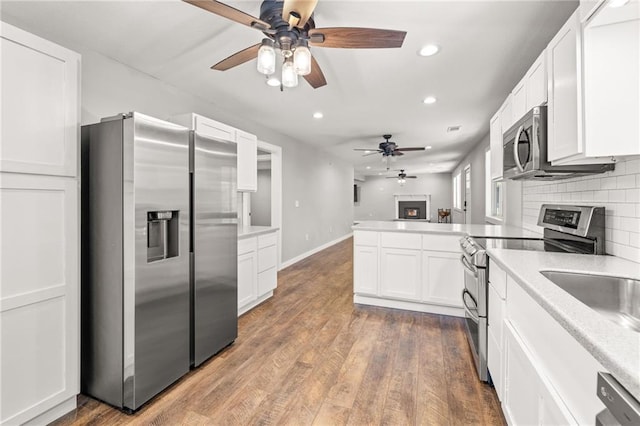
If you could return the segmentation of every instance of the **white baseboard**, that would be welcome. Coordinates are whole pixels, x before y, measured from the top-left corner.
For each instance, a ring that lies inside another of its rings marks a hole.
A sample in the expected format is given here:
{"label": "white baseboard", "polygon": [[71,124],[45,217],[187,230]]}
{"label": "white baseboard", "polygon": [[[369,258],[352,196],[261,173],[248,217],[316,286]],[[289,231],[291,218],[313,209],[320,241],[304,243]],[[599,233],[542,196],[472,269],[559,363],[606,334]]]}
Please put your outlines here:
{"label": "white baseboard", "polygon": [[326,243],[322,245],[304,253],[286,261],[281,264],[280,269],[284,269],[312,255],[329,247],[347,239],[351,237],[354,234],[351,232],[347,234],[334,240]]}
{"label": "white baseboard", "polygon": [[45,425],[50,423],[58,419],[68,413],[76,409],[77,405],[77,396],[73,396],[48,410],[34,418],[24,423],[24,426],[36,426]]}
{"label": "white baseboard", "polygon": [[406,310],[459,317],[464,317],[464,309],[458,307],[438,305],[433,304],[390,299],[354,294],[354,303],[359,304]]}

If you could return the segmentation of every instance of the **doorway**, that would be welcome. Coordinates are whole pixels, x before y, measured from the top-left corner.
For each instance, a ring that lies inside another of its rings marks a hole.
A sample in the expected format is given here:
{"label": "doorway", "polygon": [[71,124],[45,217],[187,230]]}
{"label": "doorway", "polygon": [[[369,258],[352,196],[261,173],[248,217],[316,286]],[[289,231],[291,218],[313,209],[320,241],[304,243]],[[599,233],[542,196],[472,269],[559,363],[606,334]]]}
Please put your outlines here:
{"label": "doorway", "polygon": [[471,200],[471,165],[469,164],[464,168],[463,179],[463,186],[464,190],[463,193],[464,194],[463,201],[463,223],[468,224],[471,220],[470,212]]}

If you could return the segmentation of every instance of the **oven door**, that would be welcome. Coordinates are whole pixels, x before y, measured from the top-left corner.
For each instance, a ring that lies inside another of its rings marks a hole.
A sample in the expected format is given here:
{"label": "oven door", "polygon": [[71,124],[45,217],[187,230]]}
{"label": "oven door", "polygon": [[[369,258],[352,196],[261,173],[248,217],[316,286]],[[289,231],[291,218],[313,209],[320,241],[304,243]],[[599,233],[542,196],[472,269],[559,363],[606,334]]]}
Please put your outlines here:
{"label": "oven door", "polygon": [[465,312],[465,318],[467,339],[470,345],[479,377],[481,381],[488,381],[487,358],[487,322],[486,313],[487,309],[486,274],[486,269],[475,267],[464,254],[460,257],[464,268],[464,288],[462,294],[462,300]]}

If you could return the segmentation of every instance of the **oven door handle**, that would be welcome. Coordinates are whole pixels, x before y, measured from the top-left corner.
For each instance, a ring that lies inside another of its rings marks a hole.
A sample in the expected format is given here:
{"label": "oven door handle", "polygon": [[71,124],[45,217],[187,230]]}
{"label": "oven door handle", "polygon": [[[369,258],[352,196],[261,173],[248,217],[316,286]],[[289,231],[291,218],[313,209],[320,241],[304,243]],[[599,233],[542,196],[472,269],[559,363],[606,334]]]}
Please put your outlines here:
{"label": "oven door handle", "polygon": [[473,313],[467,304],[467,295],[471,300],[476,308],[475,308],[477,311],[477,303],[475,299],[471,293],[465,288],[462,292],[462,298],[464,309],[466,312],[471,318],[475,323],[479,323],[479,317],[478,315]]}
{"label": "oven door handle", "polygon": [[521,125],[518,129],[515,135],[514,144],[514,150],[513,154],[515,162],[517,168],[520,172],[524,172],[524,169],[520,161],[518,149],[518,142],[520,135],[524,130],[524,125]]}
{"label": "oven door handle", "polygon": [[462,253],[460,260],[464,267],[472,274],[473,274],[474,278],[477,278],[478,274],[478,271],[476,267],[470,263],[466,256]]}

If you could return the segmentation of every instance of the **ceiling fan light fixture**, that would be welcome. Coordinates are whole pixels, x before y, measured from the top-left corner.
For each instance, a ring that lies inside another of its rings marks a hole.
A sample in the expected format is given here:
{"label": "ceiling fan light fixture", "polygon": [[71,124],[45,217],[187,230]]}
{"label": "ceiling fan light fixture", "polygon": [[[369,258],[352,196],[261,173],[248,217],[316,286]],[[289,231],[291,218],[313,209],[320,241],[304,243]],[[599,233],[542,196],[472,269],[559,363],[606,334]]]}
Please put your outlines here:
{"label": "ceiling fan light fixture", "polygon": [[272,87],[279,87],[281,84],[280,80],[274,76],[272,76],[266,80],[266,84]]}
{"label": "ceiling fan light fixture", "polygon": [[297,74],[302,76],[310,74],[311,70],[311,53],[308,47],[308,44],[306,40],[300,39],[294,51],[293,57],[294,67]]}
{"label": "ceiling fan light fixture", "polygon": [[298,86],[298,74],[295,72],[294,65],[292,58],[287,58],[284,63],[282,67],[282,84],[284,87],[291,88]]}
{"label": "ceiling fan light fixture", "polygon": [[276,54],[273,41],[267,38],[262,40],[262,44],[258,50],[257,67],[257,71],[265,75],[270,75],[275,72],[276,62]]}

